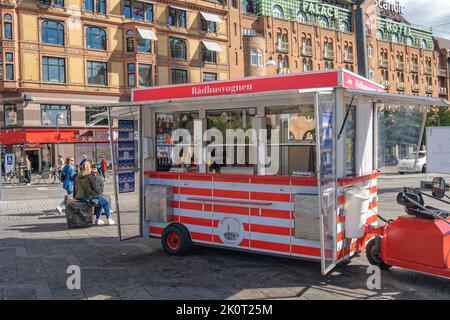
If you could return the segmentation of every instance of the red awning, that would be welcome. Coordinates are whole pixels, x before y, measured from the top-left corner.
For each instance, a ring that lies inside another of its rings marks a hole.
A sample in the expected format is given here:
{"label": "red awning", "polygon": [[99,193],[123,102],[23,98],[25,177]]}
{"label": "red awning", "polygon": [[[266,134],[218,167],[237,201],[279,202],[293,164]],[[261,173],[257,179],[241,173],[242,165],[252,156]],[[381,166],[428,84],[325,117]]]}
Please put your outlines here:
{"label": "red awning", "polygon": [[61,143],[68,142],[72,142],[76,141],[76,136],[79,132],[79,130],[67,129],[59,129],[59,138],[56,129],[5,129],[0,132],[0,144],[8,145],[21,144],[55,143],[59,142]]}

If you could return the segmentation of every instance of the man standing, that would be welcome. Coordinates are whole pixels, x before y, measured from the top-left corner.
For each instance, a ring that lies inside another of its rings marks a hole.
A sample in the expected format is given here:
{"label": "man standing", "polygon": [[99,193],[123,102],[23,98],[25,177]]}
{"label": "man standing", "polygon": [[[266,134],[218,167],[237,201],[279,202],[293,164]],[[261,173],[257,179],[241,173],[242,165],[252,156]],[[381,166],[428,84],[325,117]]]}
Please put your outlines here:
{"label": "man standing", "polygon": [[27,185],[31,185],[31,173],[32,167],[31,162],[28,155],[25,155],[24,160],[24,167],[25,179],[27,183]]}

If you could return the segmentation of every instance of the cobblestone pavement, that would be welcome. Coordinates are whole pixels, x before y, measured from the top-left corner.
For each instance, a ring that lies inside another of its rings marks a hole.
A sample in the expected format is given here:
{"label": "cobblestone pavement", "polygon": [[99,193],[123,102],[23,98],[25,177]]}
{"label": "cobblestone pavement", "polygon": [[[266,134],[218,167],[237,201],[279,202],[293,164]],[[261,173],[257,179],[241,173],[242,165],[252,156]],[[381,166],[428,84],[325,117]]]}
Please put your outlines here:
{"label": "cobblestone pavement", "polygon": [[[149,239],[136,239],[120,243],[117,238],[117,226],[105,226],[71,230],[67,229],[65,218],[55,215],[55,205],[64,194],[58,185],[50,186],[15,187],[5,189],[5,201],[0,203],[0,299],[301,299],[450,299],[450,284],[446,281],[396,268],[382,273],[381,290],[368,290],[366,283],[368,262],[362,257],[355,259],[348,265],[339,267],[329,276],[321,278],[319,264],[282,258],[207,248],[196,248],[191,255],[183,257],[170,257],[162,251],[159,240]],[[66,283],[68,275],[66,271],[71,264],[81,267],[81,290],[68,290]]]}

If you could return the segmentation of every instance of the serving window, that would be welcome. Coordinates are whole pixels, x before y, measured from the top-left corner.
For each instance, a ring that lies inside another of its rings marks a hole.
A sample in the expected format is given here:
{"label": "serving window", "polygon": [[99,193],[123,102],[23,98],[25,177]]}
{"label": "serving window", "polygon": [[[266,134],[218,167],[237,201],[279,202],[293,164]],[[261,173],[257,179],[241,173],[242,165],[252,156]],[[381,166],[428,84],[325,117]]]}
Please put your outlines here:
{"label": "serving window", "polygon": [[266,107],[266,127],[268,134],[268,157],[272,157],[272,152],[274,145],[271,135],[275,134],[274,130],[278,130],[279,140],[279,148],[278,157],[274,156],[279,163],[277,175],[288,176],[315,176],[316,172],[316,150],[315,146],[316,136],[316,126],[314,105],[292,105],[290,106]]}
{"label": "serving window", "polygon": [[[172,158],[172,152],[175,144],[182,143],[188,143],[193,144],[194,130],[194,120],[199,119],[199,112],[172,112],[170,113],[156,113],[155,119],[156,139],[156,171],[169,171],[173,168],[184,166],[190,171],[198,171],[198,167],[193,163],[190,165],[186,165],[174,164]],[[191,141],[183,141],[183,137],[179,137],[179,141],[172,141],[172,133],[178,129],[185,129],[189,131],[191,137]],[[193,153],[191,147],[188,155],[179,154],[180,157],[192,157]]]}

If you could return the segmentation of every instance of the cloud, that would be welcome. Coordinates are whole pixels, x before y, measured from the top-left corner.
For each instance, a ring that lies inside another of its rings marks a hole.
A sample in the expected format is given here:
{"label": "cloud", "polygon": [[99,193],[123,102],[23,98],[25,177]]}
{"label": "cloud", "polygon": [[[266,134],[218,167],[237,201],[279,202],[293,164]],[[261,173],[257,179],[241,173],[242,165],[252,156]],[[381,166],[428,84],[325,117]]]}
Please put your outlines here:
{"label": "cloud", "polygon": [[450,37],[450,0],[442,0],[438,1],[434,0],[399,0],[405,7],[405,17],[413,24],[426,27],[433,27],[434,33],[440,36]]}

